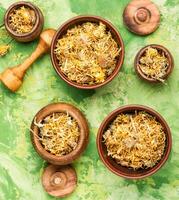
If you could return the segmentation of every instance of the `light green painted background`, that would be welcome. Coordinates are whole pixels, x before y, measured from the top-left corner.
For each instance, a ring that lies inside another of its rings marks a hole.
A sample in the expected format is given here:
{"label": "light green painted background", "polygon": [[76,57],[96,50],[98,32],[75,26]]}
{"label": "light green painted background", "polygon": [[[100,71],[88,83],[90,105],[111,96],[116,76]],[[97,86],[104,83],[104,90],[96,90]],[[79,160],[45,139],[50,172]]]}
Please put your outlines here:
{"label": "light green painted background", "polygon": [[[124,40],[126,53],[123,67],[116,79],[106,86],[100,89],[92,91],[84,91],[73,88],[65,84],[56,74],[52,67],[49,54],[39,59],[27,73],[22,88],[15,94],[10,92],[0,83],[0,200],[49,200],[56,199],[46,194],[42,188],[40,179],[43,169],[46,164],[36,153],[31,145],[28,128],[35,113],[42,107],[52,102],[65,101],[73,104],[82,110],[85,114],[90,124],[90,142],[87,149],[81,158],[74,163],[78,176],[78,186],[75,192],[66,199],[71,200],[175,200],[179,200],[179,116],[179,41],[179,0],[153,0],[159,7],[162,14],[160,28],[152,35],[145,37],[139,37],[127,31],[122,22],[122,12],[129,0],[34,0],[33,2],[40,7],[43,12],[45,19],[45,28],[51,27],[58,28],[63,22],[71,17],[81,14],[93,14],[102,16],[111,21],[119,30]],[[106,169],[100,160],[97,151],[95,142],[98,127],[105,116],[117,107],[132,103],[136,103],[150,106],[160,112],[168,122],[172,130],[173,142],[172,152],[169,160],[163,168],[157,173],[151,177],[144,180],[136,181],[126,180],[113,174]],[[141,47],[152,43],[162,44],[167,47],[173,55],[175,60],[175,69],[165,85],[151,85],[142,81],[136,76],[133,66],[133,61],[136,53]],[[36,48],[37,41],[26,44],[18,43],[13,40],[11,44],[12,50],[4,57],[0,58],[0,72],[9,66],[13,66],[20,63]],[[0,0],[0,22],[2,23],[4,11],[14,1],[10,0]],[[0,44],[5,43],[11,40],[2,27],[0,30]]]}

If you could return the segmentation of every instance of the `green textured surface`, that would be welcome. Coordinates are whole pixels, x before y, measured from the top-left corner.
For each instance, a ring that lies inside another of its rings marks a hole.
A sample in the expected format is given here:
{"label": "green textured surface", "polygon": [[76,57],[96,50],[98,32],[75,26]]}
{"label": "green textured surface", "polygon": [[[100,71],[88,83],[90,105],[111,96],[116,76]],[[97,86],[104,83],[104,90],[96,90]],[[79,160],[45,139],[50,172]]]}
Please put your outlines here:
{"label": "green textured surface", "polygon": [[[179,125],[178,121],[179,105],[179,83],[178,79],[179,75],[179,48],[178,44],[179,38],[179,0],[153,0],[159,6],[162,16],[160,28],[152,35],[145,37],[139,37],[127,31],[123,25],[122,20],[122,12],[129,0],[50,0],[46,1],[40,0],[33,1],[43,12],[45,19],[45,28],[49,27],[56,28],[60,26],[63,22],[73,16],[81,14],[95,14],[104,17],[112,22],[119,30],[124,40],[126,53],[124,65],[118,76],[108,85],[100,89],[92,91],[84,91],[73,88],[65,84],[56,74],[52,67],[49,55],[40,58],[27,73],[25,77],[23,87],[15,94],[11,93],[0,83],[0,200],[50,200],[55,199],[44,192],[40,179],[43,169],[46,164],[37,154],[34,150],[31,143],[28,129],[32,119],[36,112],[42,107],[53,102],[63,101],[71,103],[81,109],[85,114],[90,124],[90,142],[87,149],[81,158],[74,163],[75,168],[78,176],[78,186],[74,193],[65,199],[72,200],[179,200]],[[143,104],[152,107],[161,113],[167,121],[172,130],[173,144],[171,156],[165,166],[157,173],[151,177],[143,180],[137,181],[126,180],[115,175],[106,169],[100,160],[97,151],[95,141],[98,127],[105,116],[110,112],[119,106],[132,103]],[[152,43],[157,43],[166,46],[171,52],[175,60],[175,69],[165,85],[151,85],[142,81],[136,76],[133,66],[133,61],[136,53],[141,47]],[[4,57],[0,58],[0,72],[9,66],[13,66],[20,63],[35,49],[37,42],[32,42],[28,44],[24,44],[11,41],[12,50]],[[2,21],[4,10],[15,1],[7,0],[0,1],[0,24]],[[12,39],[6,35],[5,31],[1,27],[0,32],[0,44],[8,42]]]}

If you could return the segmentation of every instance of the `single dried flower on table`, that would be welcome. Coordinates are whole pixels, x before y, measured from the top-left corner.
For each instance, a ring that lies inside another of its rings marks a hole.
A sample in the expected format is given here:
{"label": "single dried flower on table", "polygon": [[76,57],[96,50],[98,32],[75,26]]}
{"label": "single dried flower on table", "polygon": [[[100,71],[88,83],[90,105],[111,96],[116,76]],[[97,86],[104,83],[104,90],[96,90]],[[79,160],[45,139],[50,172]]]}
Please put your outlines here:
{"label": "single dried flower on table", "polygon": [[110,126],[105,132],[103,136],[105,145],[106,145],[107,149],[108,156],[114,158],[117,163],[123,166],[131,168],[135,170],[142,168],[148,169],[152,167],[161,159],[165,149],[165,143],[166,137],[163,126],[152,116],[147,113],[142,111],[138,112],[137,111],[133,114],[119,114],[116,118],[111,124]]}
{"label": "single dried flower on table", "polygon": [[52,154],[57,156],[61,156],[66,155],[73,151],[77,146],[80,134],[80,130],[77,121],[73,118],[67,113],[52,113],[54,114],[48,116],[42,121],[38,123],[34,119],[34,124],[38,127],[40,131],[38,136],[41,143],[45,150]]}
{"label": "single dried flower on table", "polygon": [[101,83],[105,81],[107,77],[111,75],[115,68],[117,62],[117,58],[120,54],[121,49],[113,38],[110,31],[107,31],[106,26],[102,23],[97,24],[97,23],[86,22],[81,25],[76,26],[68,30],[66,34],[60,39],[57,42],[55,50],[55,53],[59,62],[59,66],[62,72],[66,75],[68,79],[79,84],[84,85],[93,85]]}
{"label": "single dried flower on table", "polygon": [[10,48],[10,45],[0,45],[0,57],[4,56],[5,55],[6,55]]}

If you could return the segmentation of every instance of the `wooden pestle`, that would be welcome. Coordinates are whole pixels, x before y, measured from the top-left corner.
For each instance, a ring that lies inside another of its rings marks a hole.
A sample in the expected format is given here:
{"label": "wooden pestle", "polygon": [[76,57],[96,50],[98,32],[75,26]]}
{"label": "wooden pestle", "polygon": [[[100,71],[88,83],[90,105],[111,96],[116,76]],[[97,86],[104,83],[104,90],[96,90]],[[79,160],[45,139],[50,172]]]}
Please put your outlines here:
{"label": "wooden pestle", "polygon": [[41,33],[39,42],[37,47],[30,57],[29,57],[21,64],[15,67],[9,68],[0,74],[0,79],[5,86],[9,89],[14,92],[18,90],[22,84],[23,78],[26,72],[26,71],[36,59],[49,50],[51,45],[52,39],[56,31],[53,29],[49,29],[45,30]]}

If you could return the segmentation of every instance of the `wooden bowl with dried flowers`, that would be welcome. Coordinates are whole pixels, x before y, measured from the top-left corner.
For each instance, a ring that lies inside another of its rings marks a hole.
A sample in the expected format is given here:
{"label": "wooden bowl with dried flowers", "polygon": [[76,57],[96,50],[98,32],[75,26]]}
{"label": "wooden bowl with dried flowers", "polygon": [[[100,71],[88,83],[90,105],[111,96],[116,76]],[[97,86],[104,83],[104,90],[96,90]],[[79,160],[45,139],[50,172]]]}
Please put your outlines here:
{"label": "wooden bowl with dried flowers", "polygon": [[31,139],[34,147],[38,154],[44,159],[50,163],[56,165],[66,165],[71,163],[79,157],[86,148],[88,143],[89,132],[87,120],[80,110],[73,106],[69,104],[65,103],[53,103],[55,104],[50,104],[41,109],[35,116],[32,122],[31,127]]}
{"label": "wooden bowl with dried flowers", "polygon": [[66,82],[70,85],[82,89],[94,89],[103,86],[111,81],[118,73],[123,63],[124,57],[124,46],[122,38],[116,28],[107,20],[97,16],[86,15],[84,16],[78,16],[71,19],[64,23],[57,31],[54,37],[52,42],[51,53],[51,57],[52,63],[58,75]]}
{"label": "wooden bowl with dried flowers", "polygon": [[167,160],[169,156],[171,150],[172,144],[172,139],[170,129],[163,117],[159,113],[148,107],[139,105],[128,105],[119,108],[115,110],[106,117],[102,123],[98,131],[97,140],[97,146],[99,155],[106,167],[111,171],[117,175],[125,178],[132,179],[139,179],[147,177],[157,172],[164,164]]}
{"label": "wooden bowl with dried flowers", "polygon": [[174,61],[172,56],[168,49],[160,45],[154,44],[150,44],[152,45],[148,45],[141,49],[137,54],[134,62],[134,66],[136,71],[140,78],[141,78],[152,83],[157,83],[164,82],[168,77],[171,73],[174,67]]}
{"label": "wooden bowl with dried flowers", "polygon": [[28,42],[32,41],[38,37],[43,29],[44,19],[43,15],[41,11],[38,7],[31,3],[29,2],[21,1],[13,4],[8,8],[6,12],[4,17],[4,21],[5,27],[8,33],[16,40],[20,42]]}

